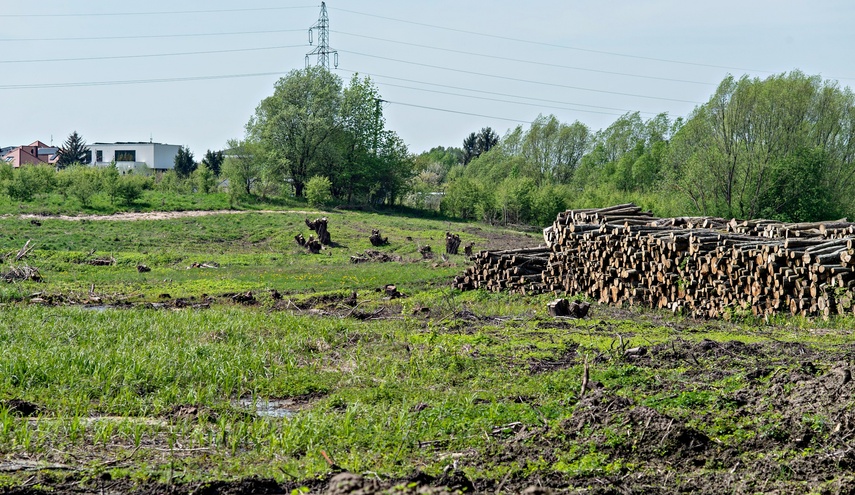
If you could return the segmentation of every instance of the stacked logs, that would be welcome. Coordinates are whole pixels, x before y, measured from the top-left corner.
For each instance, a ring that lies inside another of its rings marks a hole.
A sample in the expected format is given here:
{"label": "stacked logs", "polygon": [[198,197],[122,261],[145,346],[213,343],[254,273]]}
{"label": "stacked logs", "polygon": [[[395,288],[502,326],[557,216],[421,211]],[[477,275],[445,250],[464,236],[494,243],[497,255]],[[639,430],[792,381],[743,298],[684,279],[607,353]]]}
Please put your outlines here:
{"label": "stacked logs", "polygon": [[[657,218],[630,204],[606,208],[563,212],[543,233],[548,247],[547,261],[539,282],[529,279],[529,292],[546,291],[585,295],[602,303],[636,305],[673,310],[704,318],[728,317],[738,314],[766,315],[783,312],[808,316],[854,313],[855,306],[855,224],[843,221],[814,224],[789,224],[765,221],[738,222],[709,217]],[[482,287],[494,290],[523,290],[507,270],[515,266],[504,254],[480,253],[474,257],[475,265],[454,281],[461,289]],[[542,264],[536,263],[527,266],[534,270]]]}
{"label": "stacked logs", "polygon": [[524,294],[537,294],[545,292],[546,287],[543,283],[543,273],[549,263],[551,251],[546,245],[536,247],[497,251],[481,251],[473,256],[474,265],[467,268],[463,275],[456,276],[452,286],[462,290],[469,290],[481,288],[495,292],[506,291]]}

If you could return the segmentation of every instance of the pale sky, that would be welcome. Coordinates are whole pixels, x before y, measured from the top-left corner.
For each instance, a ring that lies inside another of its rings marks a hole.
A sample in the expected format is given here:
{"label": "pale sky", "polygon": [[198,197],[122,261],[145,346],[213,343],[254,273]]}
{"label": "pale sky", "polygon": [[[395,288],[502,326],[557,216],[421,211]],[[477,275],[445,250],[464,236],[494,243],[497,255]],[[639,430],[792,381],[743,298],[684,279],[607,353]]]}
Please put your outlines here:
{"label": "pale sky", "polygon": [[[584,1],[578,0],[478,1],[331,0],[327,4],[331,47],[338,50],[338,68],[332,70],[346,82],[354,72],[372,77],[382,94],[387,127],[399,133],[414,154],[438,146],[460,146],[467,135],[489,125],[501,135],[514,126],[531,122],[540,114],[554,114],[563,122],[581,121],[597,131],[628,111],[639,111],[644,119],[665,111],[672,117],[685,116],[708,98],[727,73],[762,77],[795,69],[838,81],[841,87],[855,86],[855,3],[850,0]],[[309,28],[317,22],[321,3],[292,0],[149,0],[145,2],[91,0],[0,0],[0,146],[27,144],[38,139],[58,146],[76,129],[87,142],[150,141],[188,146],[199,160],[207,149],[223,149],[230,138],[240,138],[257,104],[272,93],[274,82],[288,71],[305,67]]]}

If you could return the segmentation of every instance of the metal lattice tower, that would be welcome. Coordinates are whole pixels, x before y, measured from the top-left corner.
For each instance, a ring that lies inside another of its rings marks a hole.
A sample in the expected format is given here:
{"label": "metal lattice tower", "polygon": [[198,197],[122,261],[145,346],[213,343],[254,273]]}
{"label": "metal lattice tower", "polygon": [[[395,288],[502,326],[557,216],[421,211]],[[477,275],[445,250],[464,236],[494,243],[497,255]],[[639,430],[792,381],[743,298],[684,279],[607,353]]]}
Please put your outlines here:
{"label": "metal lattice tower", "polygon": [[309,29],[309,45],[313,44],[313,30],[317,30],[318,34],[318,43],[317,47],[306,55],[306,67],[310,65],[309,58],[313,55],[317,55],[317,65],[321,66],[328,70],[330,69],[329,59],[329,55],[333,53],[334,59],[334,65],[337,69],[338,63],[338,52],[329,46],[329,20],[325,3],[326,2],[322,2],[320,15],[317,23]]}

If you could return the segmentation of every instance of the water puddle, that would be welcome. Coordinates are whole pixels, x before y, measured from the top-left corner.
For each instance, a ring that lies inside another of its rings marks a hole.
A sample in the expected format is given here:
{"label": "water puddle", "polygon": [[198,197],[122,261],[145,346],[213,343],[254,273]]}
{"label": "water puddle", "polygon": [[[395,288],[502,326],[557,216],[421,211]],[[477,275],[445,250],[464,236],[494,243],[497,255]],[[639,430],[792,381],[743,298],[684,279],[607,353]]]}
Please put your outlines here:
{"label": "water puddle", "polygon": [[253,411],[260,417],[275,418],[291,418],[296,412],[296,403],[291,399],[287,399],[241,398],[236,402],[239,407]]}

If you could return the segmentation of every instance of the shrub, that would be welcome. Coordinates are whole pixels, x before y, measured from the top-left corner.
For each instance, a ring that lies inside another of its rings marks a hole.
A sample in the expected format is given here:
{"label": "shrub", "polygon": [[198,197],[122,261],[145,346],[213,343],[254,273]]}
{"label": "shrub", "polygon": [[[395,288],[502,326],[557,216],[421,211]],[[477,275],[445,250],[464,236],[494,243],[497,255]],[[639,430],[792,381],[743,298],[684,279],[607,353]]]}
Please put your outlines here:
{"label": "shrub", "polygon": [[305,196],[309,204],[309,205],[317,207],[329,204],[332,200],[331,188],[332,186],[331,181],[326,176],[318,176],[316,175],[309,180],[306,184],[305,191]]}

